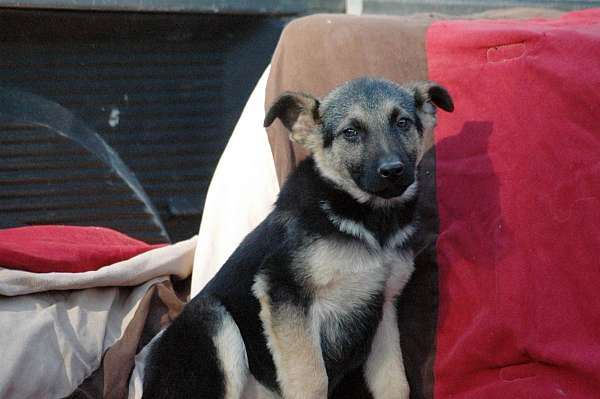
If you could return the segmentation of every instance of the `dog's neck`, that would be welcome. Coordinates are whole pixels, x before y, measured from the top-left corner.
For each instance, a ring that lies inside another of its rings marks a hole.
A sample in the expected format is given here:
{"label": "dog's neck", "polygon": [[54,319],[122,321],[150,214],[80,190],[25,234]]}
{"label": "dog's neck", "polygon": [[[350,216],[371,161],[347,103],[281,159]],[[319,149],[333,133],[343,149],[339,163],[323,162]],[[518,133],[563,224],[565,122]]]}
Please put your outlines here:
{"label": "dog's neck", "polygon": [[353,196],[320,174],[312,157],[308,157],[298,165],[297,169],[291,175],[281,191],[277,206],[280,211],[297,213],[307,230],[312,230],[321,234],[331,230],[363,240],[373,246],[386,247],[407,247],[415,231],[417,194],[412,195],[401,201],[387,201],[383,206],[376,203],[361,203]]}

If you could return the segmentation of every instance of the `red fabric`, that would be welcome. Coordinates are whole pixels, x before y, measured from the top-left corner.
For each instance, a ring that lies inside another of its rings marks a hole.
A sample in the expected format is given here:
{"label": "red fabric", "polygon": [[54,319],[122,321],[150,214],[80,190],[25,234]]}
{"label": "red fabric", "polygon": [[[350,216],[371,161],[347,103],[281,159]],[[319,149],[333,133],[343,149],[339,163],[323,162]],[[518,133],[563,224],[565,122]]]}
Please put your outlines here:
{"label": "red fabric", "polygon": [[97,227],[53,226],[33,226],[0,230],[0,267],[16,269],[39,273],[56,272],[81,272],[97,270],[101,267],[125,260],[162,245],[150,245],[110,229]]}
{"label": "red fabric", "polygon": [[438,257],[440,272],[440,304],[435,371],[435,398],[600,398],[600,149],[600,9],[571,13],[556,21],[438,21],[429,28],[427,47],[430,77],[446,86],[455,99],[456,111],[452,114],[440,113],[436,140],[438,205],[440,214]]}

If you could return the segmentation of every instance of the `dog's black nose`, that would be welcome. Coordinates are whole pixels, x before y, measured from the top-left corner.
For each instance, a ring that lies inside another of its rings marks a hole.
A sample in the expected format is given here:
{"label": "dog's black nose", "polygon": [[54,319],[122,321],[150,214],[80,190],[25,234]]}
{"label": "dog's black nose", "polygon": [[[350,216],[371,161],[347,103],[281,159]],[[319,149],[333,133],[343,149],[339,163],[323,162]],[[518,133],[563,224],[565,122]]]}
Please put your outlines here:
{"label": "dog's black nose", "polygon": [[404,169],[404,164],[399,161],[393,161],[391,162],[386,162],[380,165],[378,169],[379,175],[384,178],[392,178],[401,175]]}

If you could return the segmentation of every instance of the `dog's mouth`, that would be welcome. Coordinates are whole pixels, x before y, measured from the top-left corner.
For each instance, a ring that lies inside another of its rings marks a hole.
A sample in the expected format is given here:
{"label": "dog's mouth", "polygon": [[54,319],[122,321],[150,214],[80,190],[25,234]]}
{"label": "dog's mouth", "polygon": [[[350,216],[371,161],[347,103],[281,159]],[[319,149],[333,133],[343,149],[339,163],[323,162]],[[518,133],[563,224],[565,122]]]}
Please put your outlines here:
{"label": "dog's mouth", "polygon": [[350,174],[354,182],[359,189],[370,196],[388,200],[400,197],[415,183],[416,179],[413,174],[407,173],[403,176],[395,179],[386,179],[370,174],[363,174],[361,170],[357,170]]}
{"label": "dog's mouth", "polygon": [[381,198],[386,200],[395,198],[400,197],[412,186],[415,181],[414,177],[413,179],[404,179],[393,182],[379,181],[374,184],[360,184],[356,182],[360,189],[372,196]]}
{"label": "dog's mouth", "polygon": [[370,194],[384,199],[390,199],[402,196],[404,193],[412,183],[408,184],[400,184],[387,187],[378,190],[366,191]]}

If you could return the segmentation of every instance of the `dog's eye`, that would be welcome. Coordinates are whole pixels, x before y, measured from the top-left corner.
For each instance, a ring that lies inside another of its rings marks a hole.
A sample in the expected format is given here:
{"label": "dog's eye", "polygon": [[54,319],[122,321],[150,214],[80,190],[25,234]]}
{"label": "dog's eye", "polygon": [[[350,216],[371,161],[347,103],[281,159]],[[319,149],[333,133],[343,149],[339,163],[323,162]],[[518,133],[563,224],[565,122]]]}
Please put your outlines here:
{"label": "dog's eye", "polygon": [[349,139],[354,139],[358,136],[358,132],[355,129],[351,128],[347,128],[342,131],[344,138]]}
{"label": "dog's eye", "polygon": [[397,120],[396,124],[399,128],[404,130],[409,128],[411,123],[411,120],[407,118],[404,117]]}

